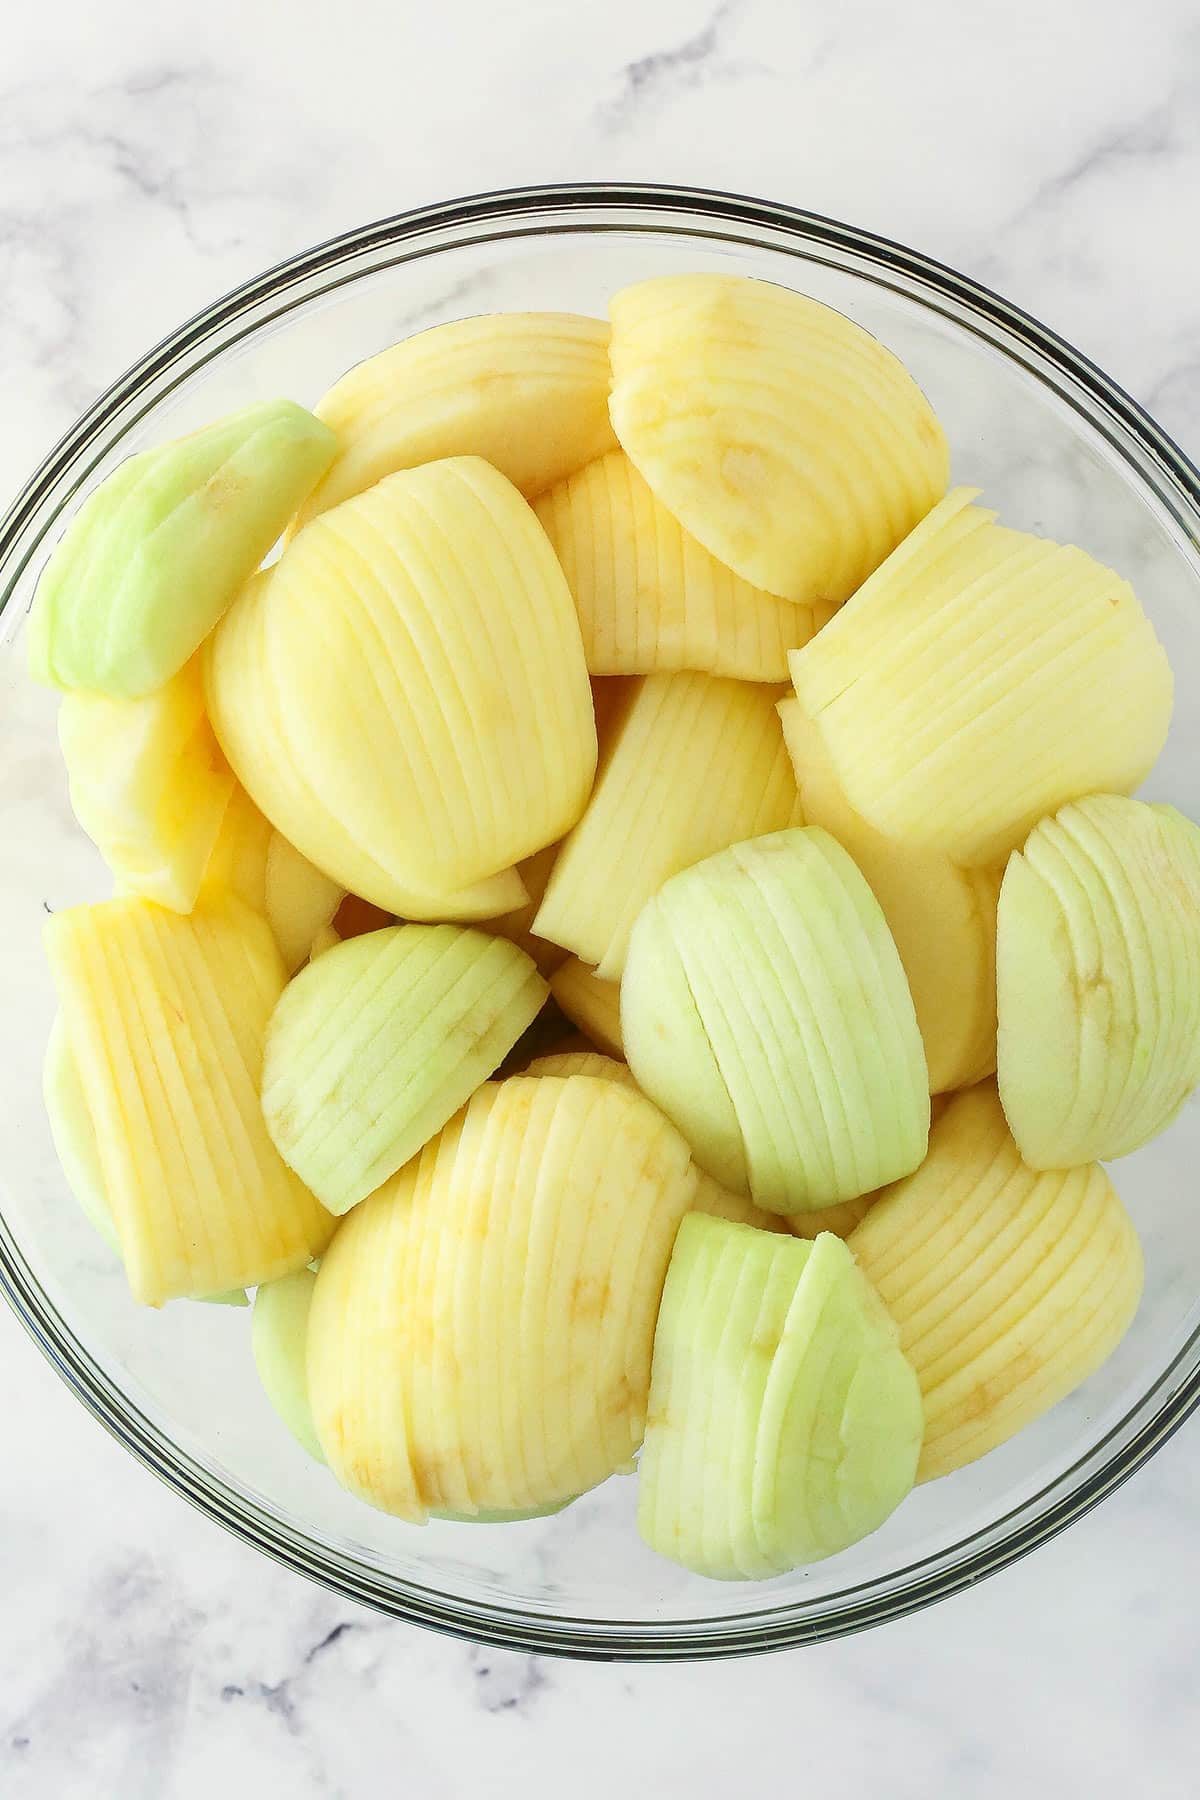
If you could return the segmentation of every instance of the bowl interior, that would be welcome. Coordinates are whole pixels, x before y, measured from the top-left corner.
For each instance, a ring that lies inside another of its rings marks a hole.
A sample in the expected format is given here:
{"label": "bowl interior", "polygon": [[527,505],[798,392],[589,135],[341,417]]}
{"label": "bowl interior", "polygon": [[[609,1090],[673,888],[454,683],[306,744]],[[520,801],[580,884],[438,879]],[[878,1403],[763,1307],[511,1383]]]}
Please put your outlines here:
{"label": "bowl interior", "polygon": [[341,1492],[278,1426],[252,1375],[247,1312],[177,1303],[158,1314],[132,1306],[119,1268],[79,1214],[57,1166],[40,1102],[41,1059],[55,1004],[39,941],[46,912],[109,892],[105,871],[71,816],[55,730],[55,698],[24,679],[24,620],[44,557],[76,505],[122,457],[253,399],[283,392],[310,404],[346,366],[429,324],[495,308],[603,310],[612,290],[652,273],[725,269],[783,282],[839,307],[898,352],[926,390],[949,431],[956,480],[977,485],[1005,522],[1076,541],[1132,579],[1175,665],[1178,705],[1169,744],[1146,792],[1200,816],[1200,572],[1186,490],[1082,370],[931,272],[816,225],[651,204],[621,205],[593,198],[407,224],[303,260],[197,324],[109,398],[16,519],[0,576],[0,729],[0,966],[3,1123],[0,1127],[0,1280],[90,1405],[191,1496],[269,1548],[361,1598],[484,1637],[589,1653],[690,1654],[816,1637],[918,1602],[1024,1547],[1105,1483],[1195,1372],[1200,1308],[1200,1214],[1187,1191],[1200,1153],[1200,1104],[1193,1101],[1165,1137],[1119,1165],[1115,1178],[1144,1238],[1147,1272],[1144,1306],[1118,1354],[1072,1399],[985,1461],[915,1493],[879,1534],[829,1562],[767,1584],[725,1588],[685,1574],[645,1550],[635,1531],[636,1480],[619,1477],[552,1520],[511,1527],[434,1524],[419,1530],[370,1511]]}

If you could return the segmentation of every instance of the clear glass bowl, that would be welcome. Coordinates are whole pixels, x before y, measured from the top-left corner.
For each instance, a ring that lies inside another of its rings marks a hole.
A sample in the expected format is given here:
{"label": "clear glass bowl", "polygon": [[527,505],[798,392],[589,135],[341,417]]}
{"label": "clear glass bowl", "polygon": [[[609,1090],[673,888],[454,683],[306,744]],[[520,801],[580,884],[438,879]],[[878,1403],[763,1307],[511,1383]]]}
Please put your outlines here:
{"label": "clear glass bowl", "polygon": [[353,1598],[412,1621],[509,1647],[596,1657],[676,1658],[737,1654],[813,1641],[873,1625],[952,1593],[1043,1542],[1114,1488],[1181,1422],[1200,1397],[1200,1214],[1191,1191],[1200,1157],[1200,1106],[1193,1102],[1163,1139],[1118,1166],[1116,1179],[1144,1238],[1147,1272],[1145,1303],[1118,1354],[1074,1397],[983,1462],[917,1491],[876,1536],[830,1561],[763,1585],[725,1586],[692,1577],[651,1555],[635,1532],[635,1480],[616,1478],[554,1519],[512,1527],[442,1523],[416,1529],[360,1506],[305,1457],[274,1419],[253,1375],[246,1313],[179,1303],[158,1314],[131,1304],[119,1268],[79,1215],[57,1166],[40,1102],[40,1063],[55,1004],[39,941],[45,911],[106,894],[105,872],[71,817],[56,739],[54,697],[25,680],[23,627],[41,565],[75,507],[123,457],[253,399],[283,392],[310,403],[349,365],[424,325],[494,308],[560,308],[602,313],[611,291],[652,273],[704,269],[740,272],[790,285],[841,308],[898,352],[927,391],[949,432],[956,480],[977,483],[1006,522],[1077,541],[1133,579],[1170,653],[1178,683],[1177,717],[1151,792],[1200,816],[1200,476],[1153,422],[1096,368],[1025,314],[944,267],[882,240],[778,205],[668,188],[576,187],[520,191],[453,203],[375,224],[293,258],[221,300],[148,354],[95,403],[33,476],[0,528],[0,976],[4,1102],[0,1141],[0,1284],[21,1319],[80,1399],[137,1457],[201,1509],[273,1557]]}

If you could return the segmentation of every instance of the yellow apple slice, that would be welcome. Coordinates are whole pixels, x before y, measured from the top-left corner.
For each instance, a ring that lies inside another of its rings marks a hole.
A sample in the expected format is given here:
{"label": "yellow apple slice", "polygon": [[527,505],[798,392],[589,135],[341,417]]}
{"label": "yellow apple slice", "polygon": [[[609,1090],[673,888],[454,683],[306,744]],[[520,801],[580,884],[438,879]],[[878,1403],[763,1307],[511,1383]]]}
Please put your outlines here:
{"label": "yellow apple slice", "polygon": [[132,897],[60,911],[46,922],[46,943],[68,1037],[95,1137],[104,1190],[135,1299],[154,1306],[174,1297],[201,1297],[270,1280],[303,1265],[327,1243],[335,1223],[284,1164],[268,1137],[258,1095],[267,1020],[285,984],[280,955],[266,922],[232,897],[218,904],[201,902],[189,918]]}
{"label": "yellow apple slice", "polygon": [[654,1325],[672,1243],[695,1189],[695,1170],[679,1134],[639,1094],[609,1079],[540,1077],[485,1084],[416,1159],[347,1217],[322,1264],[309,1324],[308,1369],[314,1420],[323,1451],[338,1479],[371,1504],[416,1520],[431,1510],[459,1513],[533,1509],[576,1495],[628,1465],[643,1435]]}
{"label": "yellow apple slice", "polygon": [[345,894],[345,888],[318,869],[278,832],[273,832],[268,847],[265,872],[265,901],[266,915],[280,947],[288,974],[294,973],[308,956],[318,934],[330,925]]}
{"label": "yellow apple slice", "polygon": [[595,966],[601,980],[619,981],[635,919],[643,906],[670,876],[732,843],[799,822],[797,790],[776,710],[779,689],[696,673],[649,676],[630,682],[619,717],[611,724],[594,790],[580,822],[561,845],[533,929]]}
{"label": "yellow apple slice", "polygon": [[122,888],[140,893],[182,914],[192,910],[233,790],[234,780],[206,717],[200,661],[194,657],[165,685],[140,699],[117,699],[81,692],[64,694],[59,713],[59,740],[68,774],[72,809]]}
{"label": "yellow apple slice", "polygon": [[596,1051],[578,1050],[553,1052],[534,1059],[523,1072],[527,1076],[557,1076],[584,1075],[600,1079],[606,1079],[636,1088],[636,1082],[626,1064],[614,1057]]}
{"label": "yellow apple slice", "polygon": [[563,567],[578,609],[588,667],[594,677],[696,670],[753,681],[781,682],[788,678],[787,652],[806,643],[828,614],[764,593],[718,561],[665,509],[622,451],[614,450],[559,482],[539,499],[535,508]]}
{"label": "yellow apple slice", "polygon": [[593,779],[596,747],[593,707],[574,608],[562,572],[530,508],[505,478],[476,458],[461,458],[399,473],[311,522],[270,569],[248,586],[211,640],[206,669],[210,713],[219,739],[244,785],[272,822],[311,862],[351,890],[406,917],[447,917],[498,916],[524,903],[525,890],[510,866],[563,834],[581,812]]}
{"label": "yellow apple slice", "polygon": [[835,775],[822,740],[796,699],[780,702],[780,716],[796,776],[805,823],[826,829],[852,857],[878,900],[904,965],[926,1053],[931,1091],[936,1093],[970,1084],[995,1070],[996,1046],[995,943],[1000,870],[960,869],[942,852],[920,850],[883,836],[849,805]]}
{"label": "yellow apple slice", "polygon": [[1011,1131],[1025,1162],[1035,1169],[1064,1168],[1123,1156],[1143,1145],[1169,1123],[1200,1080],[1200,830],[1172,807],[1099,794],[1068,806],[1039,824],[1009,863],[1001,892],[999,937],[1000,1023],[999,1087]]}
{"label": "yellow apple slice", "polygon": [[205,873],[204,884],[206,894],[215,899],[223,893],[231,893],[264,917],[266,913],[267,862],[274,829],[239,783],[235,781]]}
{"label": "yellow apple slice", "polygon": [[658,277],[625,289],[612,299],[612,419],[622,448],[666,508],[715,556],[759,588],[805,605],[840,605],[942,496],[949,476],[946,439],[930,406],[897,358],[849,318],[789,289],[735,275],[704,274]]}
{"label": "yellow apple slice", "polygon": [[1142,1290],[1143,1264],[1136,1231],[1103,1170],[1095,1164],[1064,1172],[1037,1172],[1021,1161],[992,1083],[956,1095],[933,1128],[928,1158],[921,1168],[881,1197],[849,1240],[850,1248],[898,1325],[901,1343],[920,1380],[927,1417],[919,1480],[945,1475],[998,1446],[1078,1387],[1113,1352],[1134,1316]]}
{"label": "yellow apple slice", "polygon": [[559,848],[558,844],[550,844],[519,863],[517,871],[526,889],[527,899],[521,906],[486,922],[487,928],[508,939],[531,957],[542,974],[548,976],[565,961],[567,953],[563,948],[534,933],[532,927]]}
{"label": "yellow apple slice", "polygon": [[615,444],[608,415],[608,326],[602,321],[572,314],[531,312],[484,315],[436,326],[408,338],[355,366],[321,399],[316,412],[337,433],[342,452],[300,513],[300,524],[369,487],[394,472],[446,458],[475,455],[492,464],[530,499]]}
{"label": "yellow apple slice", "polygon": [[447,925],[405,924],[354,938],[330,950],[289,984],[269,1021],[262,1078],[262,1106],[268,1129],[281,1155],[332,1214],[342,1214],[362,1200],[419,1151],[503,1060],[543,1005],[548,989],[532,963],[516,946],[483,932]]}
{"label": "yellow apple slice", "polygon": [[620,988],[617,982],[599,980],[594,971],[576,957],[569,957],[549,978],[550,991],[561,1010],[598,1049],[618,1058],[624,1057],[620,1013]]}
{"label": "yellow apple slice", "polygon": [[810,1243],[693,1215],[682,1223],[672,1256],[655,1338],[649,1417],[639,1472],[639,1528],[650,1546],[696,1572],[717,1579],[759,1579],[828,1557],[876,1530],[911,1490],[922,1440],[922,1404],[917,1378],[898,1345],[896,1328],[842,1241],[827,1233]]}
{"label": "yellow apple slice", "polygon": [[897,952],[877,902],[849,856],[827,832],[798,828],[735,845],[674,877],[645,908],[635,927],[621,990],[621,1017],[628,1062],[642,1090],[681,1128],[703,1169],[768,1211],[793,1214],[857,1198],[915,1168],[925,1153],[929,1120],[927,1072],[912,1002]]}
{"label": "yellow apple slice", "polygon": [[818,636],[790,657],[795,693],[818,733],[848,804],[886,836],[976,867],[998,864],[1045,814],[1092,791],[1129,792],[1145,778],[1162,748],[1171,715],[1173,678],[1165,655],[1130,585],[1081,550],[995,525],[995,514],[970,504],[977,490],[959,488],[946,497]]}

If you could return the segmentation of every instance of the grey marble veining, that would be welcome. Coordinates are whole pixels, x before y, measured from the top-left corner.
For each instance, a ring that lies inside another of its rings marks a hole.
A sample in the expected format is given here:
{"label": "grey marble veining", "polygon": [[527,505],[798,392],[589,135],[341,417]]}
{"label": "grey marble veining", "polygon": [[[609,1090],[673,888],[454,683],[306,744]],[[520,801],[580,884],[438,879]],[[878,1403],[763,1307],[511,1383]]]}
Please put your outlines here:
{"label": "grey marble veining", "polygon": [[[1059,0],[1032,7],[771,0],[612,0],[601,10],[530,0],[520,8],[418,8],[187,0],[151,11],[133,0],[14,13],[0,67],[0,506],[80,408],[157,338],[218,293],[297,249],[371,217],[486,186],[591,177],[685,181],[764,194],[850,220],[941,255],[1029,307],[1107,368],[1195,452],[1200,404],[1200,248],[1193,225],[1200,186],[1200,32],[1191,0],[1134,8]],[[1096,1800],[1182,1800],[1196,1792],[1200,1432],[1186,1429],[1118,1496],[1033,1558],[932,1612],[850,1642],[734,1666],[658,1669],[564,1664],[472,1647],[389,1623],[286,1574],[194,1514],[93,1425],[6,1312],[0,1323],[7,1409],[0,1469],[0,1793],[8,1800],[190,1800],[286,1793],[298,1800],[356,1800],[395,1788],[419,1800],[489,1792],[605,1800],[616,1790],[713,1800],[744,1784],[819,1794],[822,1800],[1002,1800],[1083,1790]]]}

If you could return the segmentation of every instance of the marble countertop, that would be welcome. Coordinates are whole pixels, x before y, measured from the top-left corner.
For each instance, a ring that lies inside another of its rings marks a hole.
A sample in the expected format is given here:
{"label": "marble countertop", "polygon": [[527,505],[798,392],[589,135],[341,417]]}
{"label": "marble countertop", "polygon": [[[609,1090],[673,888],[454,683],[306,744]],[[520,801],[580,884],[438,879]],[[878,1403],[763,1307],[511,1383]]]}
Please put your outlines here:
{"label": "marble countertop", "polygon": [[[485,187],[582,177],[679,181],[758,193],[843,218],[929,250],[1028,306],[1105,367],[1195,452],[1200,430],[1200,26],[1191,0],[887,5],[881,0],[616,0],[591,8],[528,0],[510,7],[218,0],[63,0],[9,15],[0,78],[0,506],[81,406],[151,342],[214,295],[292,251],[374,216]],[[1002,1800],[1082,1789],[1094,1800],[1196,1793],[1200,1430],[1194,1423],[1104,1507],[1021,1565],[924,1615],[850,1641],[738,1665],[646,1669],[566,1664],[474,1649],[358,1611],[259,1558],[155,1484],[84,1413],[6,1312],[0,1318],[7,1419],[0,1468],[0,1790],[8,1800],[187,1800],[286,1792],[296,1800],[354,1800],[394,1787],[418,1800],[489,1791],[600,1800],[618,1789],[707,1800],[762,1783],[847,1800],[877,1788],[894,1800]]]}

